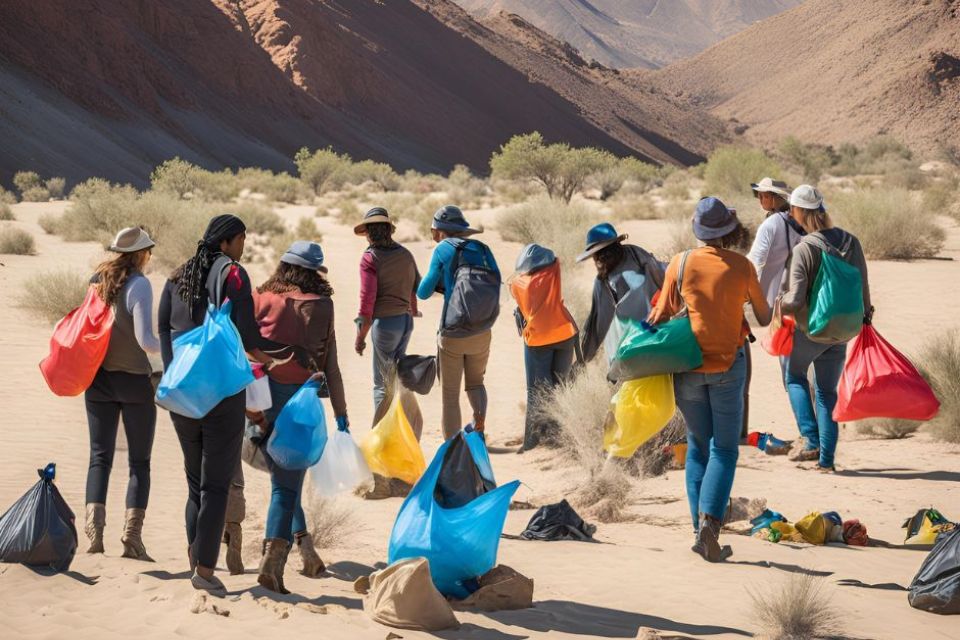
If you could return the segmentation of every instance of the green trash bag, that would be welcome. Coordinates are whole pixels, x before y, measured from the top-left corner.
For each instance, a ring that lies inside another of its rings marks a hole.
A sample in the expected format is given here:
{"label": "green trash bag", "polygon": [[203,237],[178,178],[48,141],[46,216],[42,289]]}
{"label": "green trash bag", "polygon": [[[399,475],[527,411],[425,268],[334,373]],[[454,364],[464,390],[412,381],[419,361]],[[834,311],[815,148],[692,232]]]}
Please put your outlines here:
{"label": "green trash bag", "polygon": [[703,363],[703,355],[694,333],[688,316],[681,316],[655,326],[644,321],[638,322],[631,320],[626,322],[626,330],[620,343],[611,372],[619,380],[628,380],[650,376],[685,372],[700,367]]}
{"label": "green trash bag", "polygon": [[856,337],[862,329],[864,313],[862,277],[858,269],[843,258],[849,252],[853,237],[847,233],[844,245],[839,251],[823,239],[818,233],[807,235],[804,240],[822,250],[821,263],[811,291],[809,303],[808,328],[810,339],[816,342],[834,344],[844,343]]}

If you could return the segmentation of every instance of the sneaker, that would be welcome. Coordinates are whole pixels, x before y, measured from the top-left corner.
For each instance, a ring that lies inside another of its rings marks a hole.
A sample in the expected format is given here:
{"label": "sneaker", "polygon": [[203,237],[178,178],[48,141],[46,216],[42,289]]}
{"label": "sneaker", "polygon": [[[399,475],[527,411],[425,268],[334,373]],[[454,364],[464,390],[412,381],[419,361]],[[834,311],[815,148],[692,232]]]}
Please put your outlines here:
{"label": "sneaker", "polygon": [[797,448],[790,454],[789,459],[796,462],[814,461],[819,460],[820,453],[819,448],[814,449],[802,448]]}
{"label": "sneaker", "polygon": [[191,578],[191,583],[194,588],[198,590],[210,592],[226,592],[226,586],[214,575],[211,575],[210,578],[203,578],[195,569]]}

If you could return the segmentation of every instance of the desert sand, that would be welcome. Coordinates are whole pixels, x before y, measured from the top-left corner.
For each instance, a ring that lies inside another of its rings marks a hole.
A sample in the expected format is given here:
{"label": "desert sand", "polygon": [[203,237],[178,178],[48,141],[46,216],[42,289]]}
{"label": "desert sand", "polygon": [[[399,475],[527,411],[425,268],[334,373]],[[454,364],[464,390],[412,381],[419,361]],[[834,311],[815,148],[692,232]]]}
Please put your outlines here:
{"label": "desert sand", "polygon": [[[681,470],[635,484],[631,509],[634,522],[598,525],[598,544],[501,540],[499,560],[535,580],[535,606],[528,610],[487,614],[458,613],[463,628],[436,637],[497,639],[596,637],[633,638],[643,626],[672,638],[743,638],[759,633],[747,591],[771,592],[793,572],[808,571],[824,578],[826,591],[842,613],[847,637],[865,639],[960,638],[958,620],[911,610],[904,592],[866,586],[892,583],[907,586],[926,554],[920,550],[774,544],[745,537],[724,536],[734,549],[734,557],[723,565],[709,565],[688,550],[692,539]],[[219,572],[230,592],[225,599],[208,599],[230,616],[190,612],[197,595],[188,582],[182,514],[186,490],[179,447],[167,413],[160,411],[153,457],[153,483],[144,536],[153,564],[119,558],[126,471],[124,451],[118,451],[109,494],[105,555],[90,556],[79,551],[69,573],[47,576],[20,565],[0,565],[0,612],[4,638],[268,638],[384,639],[391,630],[368,619],[351,581],[385,560],[388,536],[401,499],[367,502],[351,495],[337,499],[354,513],[352,529],[336,547],[320,550],[331,571],[320,579],[300,577],[294,552],[285,579],[293,594],[281,597],[256,586],[257,549],[268,500],[268,476],[247,467],[246,575],[234,577]],[[67,267],[86,274],[103,254],[93,243],[69,243],[42,233],[36,222],[41,213],[63,211],[65,203],[15,204],[16,224],[37,236],[38,256],[0,256],[0,351],[3,355],[0,403],[5,412],[4,443],[0,450],[0,509],[5,509],[37,480],[34,470],[53,460],[58,466],[57,484],[82,525],[88,441],[82,398],[55,398],[46,388],[36,365],[46,353],[51,328],[14,307],[24,279],[38,270]],[[835,475],[821,475],[743,447],[733,495],[767,498],[769,505],[796,520],[812,510],[838,510],[845,518],[861,518],[873,538],[899,545],[903,518],[930,504],[960,518],[960,446],[940,444],[925,433],[900,441],[862,440],[848,427],[842,431]],[[870,263],[878,329],[900,349],[913,353],[929,335],[957,324],[960,300],[954,291],[960,264],[950,261],[921,261]],[[354,435],[365,434],[372,416],[370,356],[358,357],[351,349],[358,290],[357,267],[364,242],[332,218],[318,218],[335,295],[341,359]],[[487,374],[491,404],[487,435],[492,446],[520,436],[524,387],[521,344],[509,313],[503,313],[494,331],[494,348]],[[544,505],[571,493],[584,476],[551,451],[537,451],[521,456],[505,453],[492,456],[498,480],[523,480],[517,499]],[[792,439],[796,432],[774,358],[756,351],[750,427]],[[440,301],[424,302],[409,352],[432,353]],[[425,419],[423,447],[428,460],[439,445],[439,395],[437,390],[421,402]],[[667,223],[652,221],[623,224],[634,241],[655,249],[667,239]],[[506,275],[520,249],[490,230],[482,237],[490,243]],[[504,532],[518,535],[533,512],[510,511]],[[950,221],[945,257],[960,258],[960,229]],[[409,245],[424,271],[432,246],[418,241]],[[313,208],[288,206],[277,211],[292,223]],[[471,222],[496,223],[493,212],[467,212]],[[266,264],[249,265],[255,284],[267,276]],[[433,634],[397,630],[402,638],[427,638]],[[151,275],[156,291],[165,274],[155,271]],[[840,580],[860,581],[864,586],[841,586]],[[576,273],[589,286],[589,271]]]}

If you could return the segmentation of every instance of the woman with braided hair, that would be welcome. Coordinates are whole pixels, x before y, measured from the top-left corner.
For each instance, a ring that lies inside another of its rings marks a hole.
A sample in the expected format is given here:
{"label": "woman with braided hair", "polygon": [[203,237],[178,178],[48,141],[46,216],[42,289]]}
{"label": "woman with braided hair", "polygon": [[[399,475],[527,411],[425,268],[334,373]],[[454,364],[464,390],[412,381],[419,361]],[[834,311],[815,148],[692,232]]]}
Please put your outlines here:
{"label": "woman with braided hair", "polygon": [[[158,322],[164,367],[168,367],[173,359],[173,341],[179,336],[203,323],[209,302],[219,307],[226,298],[232,302],[231,318],[238,330],[247,353],[269,370],[276,362],[262,350],[271,346],[260,334],[255,317],[250,279],[238,261],[243,255],[246,227],[239,217],[224,213],[211,220],[194,256],[174,271],[165,285],[161,296]],[[224,590],[224,584],[213,575],[224,530],[228,494],[238,466],[245,423],[245,393],[241,392],[221,402],[202,418],[194,419],[170,412],[183,453],[188,487],[188,498],[185,513],[189,560],[193,574],[191,581],[195,588],[210,591]]]}

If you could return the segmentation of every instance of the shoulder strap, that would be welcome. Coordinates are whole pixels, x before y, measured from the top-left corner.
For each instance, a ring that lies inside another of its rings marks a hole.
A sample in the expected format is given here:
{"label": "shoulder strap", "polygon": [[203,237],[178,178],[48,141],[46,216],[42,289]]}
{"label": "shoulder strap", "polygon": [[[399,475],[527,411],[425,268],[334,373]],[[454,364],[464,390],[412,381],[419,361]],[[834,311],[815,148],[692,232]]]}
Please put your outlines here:
{"label": "shoulder strap", "polygon": [[682,254],[678,268],[677,285],[678,294],[681,294],[682,299],[682,283],[684,275],[686,262],[688,257],[692,250],[686,250]]}
{"label": "shoulder strap", "polygon": [[209,273],[207,283],[207,289],[210,300],[218,309],[222,303],[224,283],[226,279],[224,272],[237,263],[225,255],[220,255],[214,262]]}
{"label": "shoulder strap", "polygon": [[843,245],[839,249],[828,242],[824,236],[819,232],[813,232],[805,236],[803,241],[807,242],[824,252],[846,261],[852,245],[853,237],[851,234],[844,232]]}

